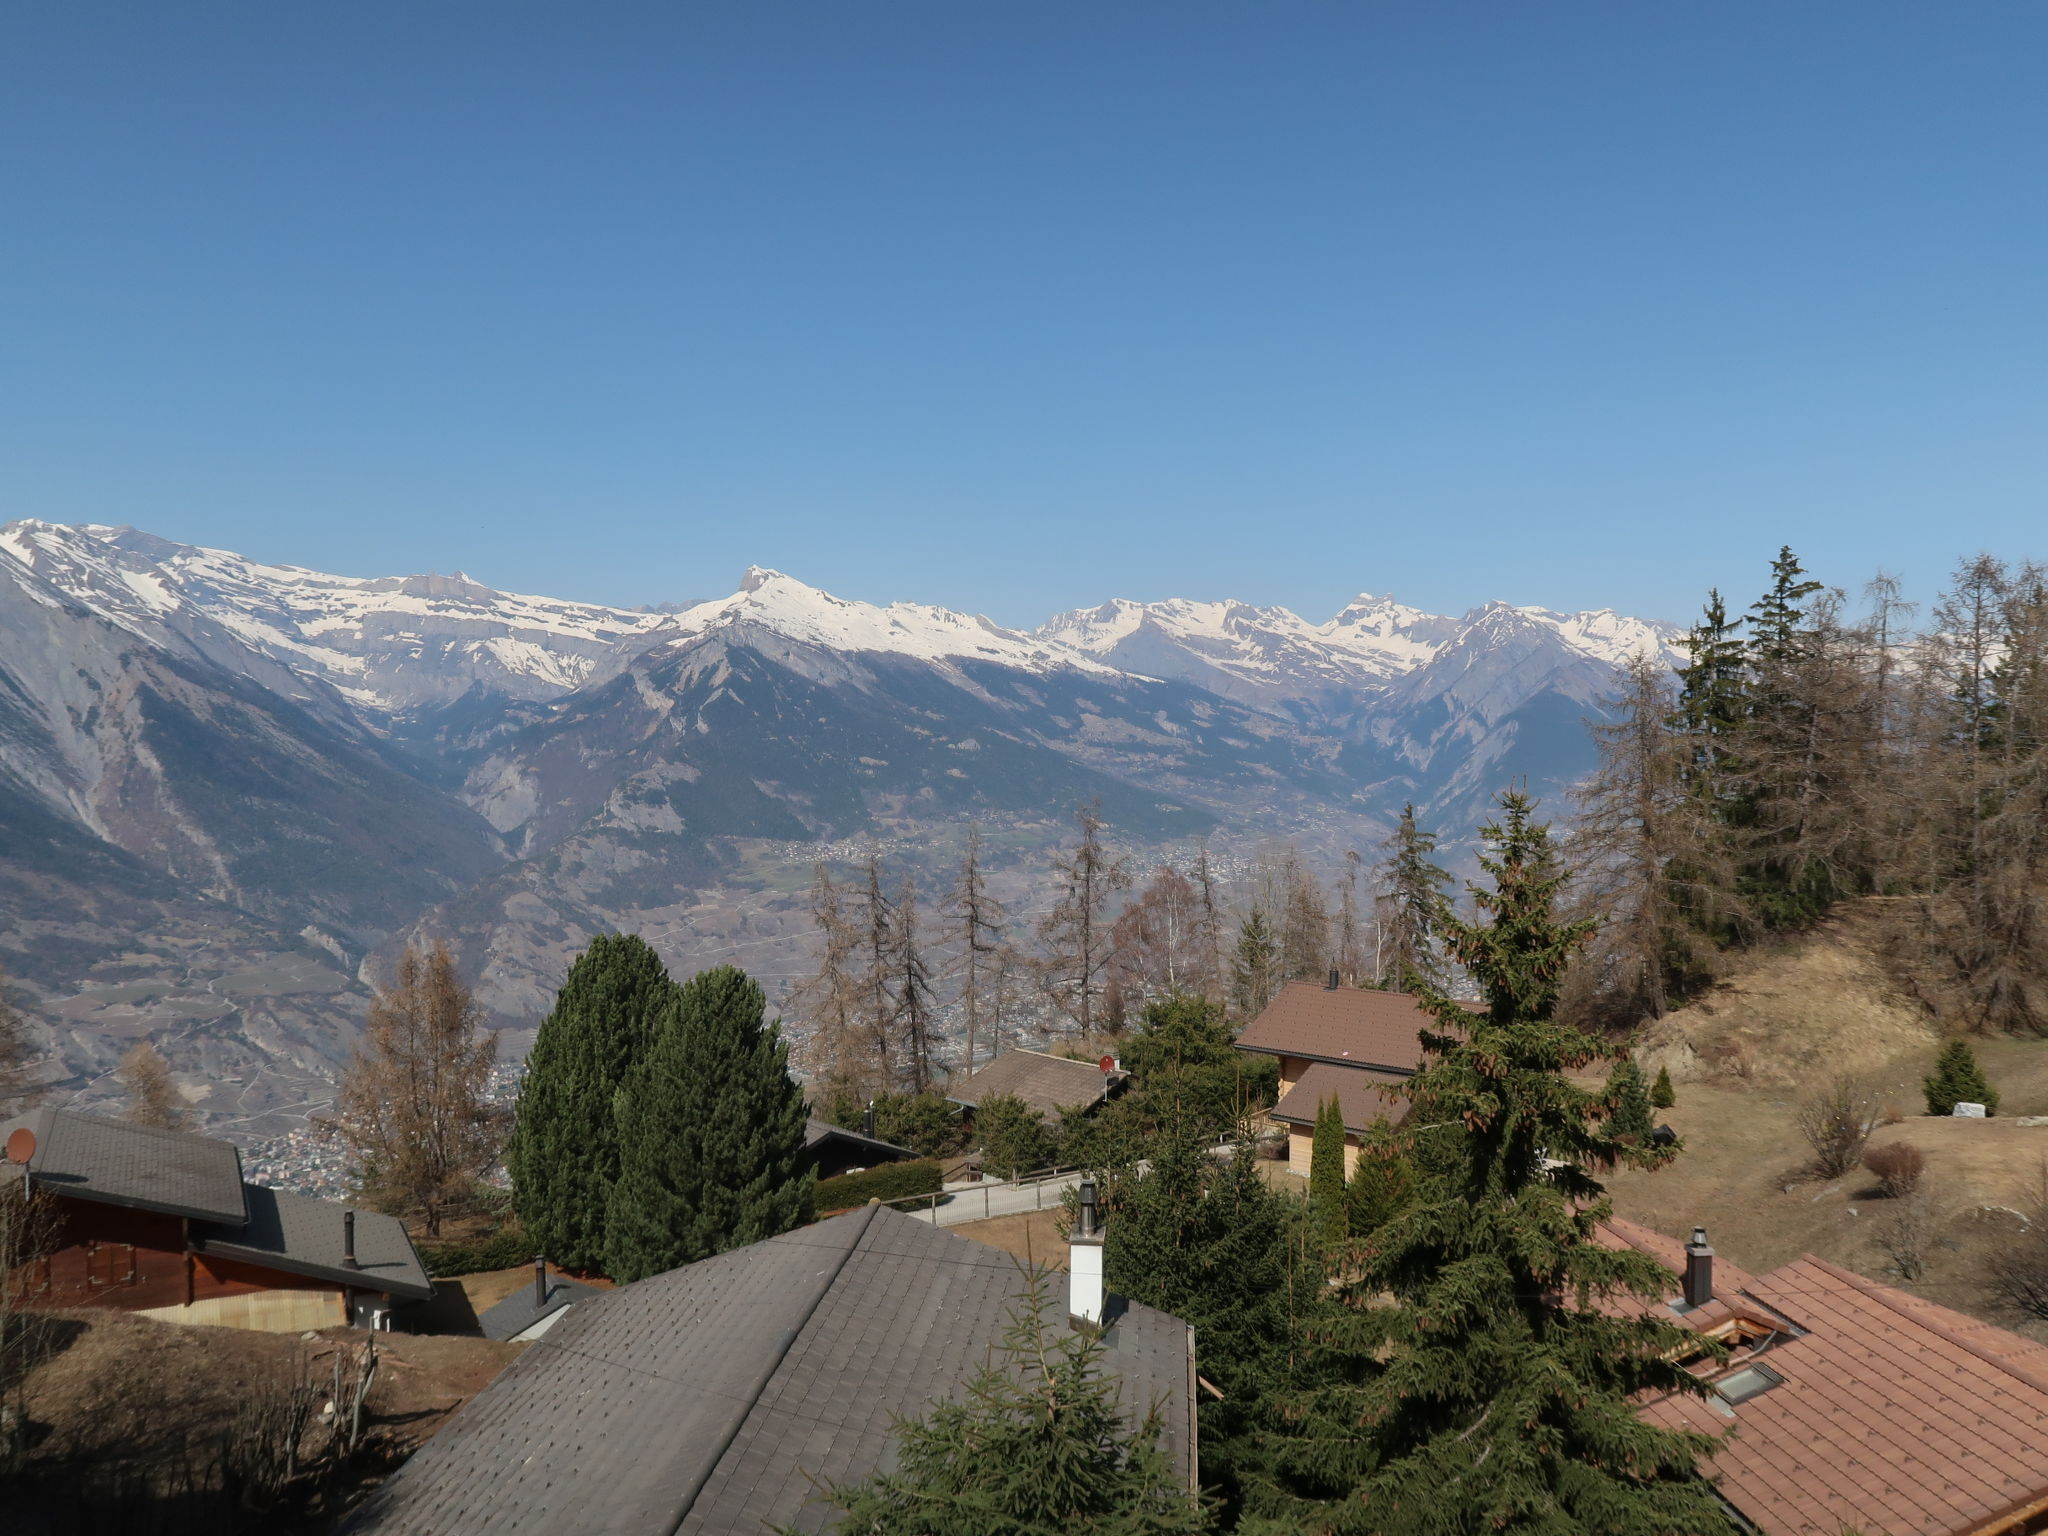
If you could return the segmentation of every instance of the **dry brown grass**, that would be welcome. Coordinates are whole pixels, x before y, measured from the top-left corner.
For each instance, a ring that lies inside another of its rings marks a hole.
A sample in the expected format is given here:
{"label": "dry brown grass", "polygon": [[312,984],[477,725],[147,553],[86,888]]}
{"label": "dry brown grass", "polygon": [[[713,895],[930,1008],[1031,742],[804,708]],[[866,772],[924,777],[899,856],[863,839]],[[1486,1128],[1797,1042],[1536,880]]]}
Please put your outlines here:
{"label": "dry brown grass", "polygon": [[1012,1255],[1020,1260],[1040,1266],[1064,1270],[1067,1256],[1066,1244],[1057,1224],[1060,1212],[1056,1210],[1040,1210],[957,1225],[946,1229]]}

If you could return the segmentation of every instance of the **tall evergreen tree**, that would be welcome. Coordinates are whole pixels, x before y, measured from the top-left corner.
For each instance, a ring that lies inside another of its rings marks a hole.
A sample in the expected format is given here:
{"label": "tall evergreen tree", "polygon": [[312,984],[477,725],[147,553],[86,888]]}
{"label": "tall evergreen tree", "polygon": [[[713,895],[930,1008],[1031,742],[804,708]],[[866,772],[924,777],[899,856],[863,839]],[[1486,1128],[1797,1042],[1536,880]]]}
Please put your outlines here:
{"label": "tall evergreen tree", "polygon": [[1344,873],[1338,883],[1339,902],[1335,923],[1335,942],[1332,960],[1344,984],[1357,986],[1365,974],[1362,927],[1358,899],[1358,892],[1362,861],[1360,853],[1352,849],[1346,851]]}
{"label": "tall evergreen tree", "polygon": [[1164,1134],[1149,1146],[1150,1174],[1121,1181],[1121,1201],[1105,1228],[1105,1278],[1112,1292],[1187,1321],[1195,1330],[1198,1370],[1222,1395],[1203,1393],[1198,1398],[1203,1480],[1234,1503],[1243,1470],[1244,1438],[1260,1420],[1262,1405],[1276,1384],[1290,1343],[1287,1291],[1291,1231],[1287,1199],[1261,1178],[1250,1142],[1240,1142],[1222,1163],[1210,1155],[1205,1137],[1189,1131]]}
{"label": "tall evergreen tree", "polygon": [[911,1095],[923,1095],[930,1091],[935,1078],[932,1033],[935,1004],[929,970],[924,959],[919,926],[919,906],[914,877],[906,873],[900,884],[894,910],[896,927],[894,953],[897,980],[894,991],[897,1056],[903,1067],[902,1088]]}
{"label": "tall evergreen tree", "polygon": [[568,1270],[589,1271],[603,1267],[606,1205],[619,1171],[618,1100],[622,1083],[646,1054],[658,1024],[674,999],[674,986],[656,952],[637,934],[598,934],[572,964],[529,1054],[516,1108],[514,1133],[507,1160],[515,1207],[537,1251]]}
{"label": "tall evergreen tree", "polygon": [[1690,793],[1712,814],[1727,819],[1729,803],[1736,794],[1736,739],[1749,714],[1746,649],[1737,632],[1745,620],[1729,617],[1720,591],[1711,590],[1701,621],[1689,631],[1684,642],[1689,661],[1679,672],[1680,689],[1674,722],[1686,743],[1682,776]]}
{"label": "tall evergreen tree", "polygon": [[[1492,886],[1473,889],[1480,917],[1446,922],[1449,948],[1483,990],[1488,1009],[1476,1016],[1436,991],[1418,999],[1443,1027],[1423,1036],[1429,1065],[1405,1086],[1413,1102],[1408,1139],[1428,1146],[1430,1167],[1416,1203],[1361,1246],[1341,1294],[1361,1326],[1327,1387],[1303,1397],[1279,1439],[1281,1485],[1296,1493],[1293,1518],[1322,1532],[1470,1536],[1505,1530],[1552,1536],[1726,1536],[1726,1518],[1695,1464],[1714,1442],[1646,1424],[1631,1401],[1639,1394],[1704,1392],[1681,1362],[1701,1341],[1656,1313],[1672,1280],[1647,1255],[1604,1248],[1593,1233],[1610,1208],[1594,1175],[1619,1163],[1654,1167],[1671,1151],[1638,1147],[1614,1134],[1604,1095],[1580,1089],[1565,1076],[1608,1054],[1598,1040],[1552,1021],[1559,981],[1589,929],[1557,919],[1553,905],[1563,875],[1525,796],[1509,793],[1480,862]],[[1638,1297],[1649,1306],[1610,1313],[1597,1304],[1603,1296]]]}
{"label": "tall evergreen tree", "polygon": [[606,1267],[611,1277],[625,1283],[776,1235],[811,1218],[814,1176],[803,1160],[806,1101],[788,1072],[788,1047],[777,1024],[766,1023],[761,988],[739,969],[725,966],[695,975],[678,989],[643,1063],[629,1076],[620,1098],[620,1170],[607,1206]]}
{"label": "tall evergreen tree", "polygon": [[1923,1091],[1929,1115],[1949,1116],[1958,1102],[1982,1103],[1990,1115],[1996,1114],[2000,1097],[1979,1066],[1969,1045],[1964,1041],[1953,1039],[1942,1048],[1933,1073],[1923,1080]]}
{"label": "tall evergreen tree", "polygon": [[1080,835],[1074,849],[1055,855],[1054,866],[1059,882],[1057,902],[1039,923],[1039,936],[1047,948],[1043,966],[1053,1006],[1068,1019],[1073,1032],[1085,1036],[1106,1025],[1104,997],[1114,979],[1116,952],[1108,910],[1112,895],[1130,885],[1127,861],[1113,855],[1101,837],[1104,825],[1097,804],[1078,809],[1076,819]]}
{"label": "tall evergreen tree", "polygon": [[1413,803],[1405,804],[1394,832],[1381,844],[1386,853],[1377,869],[1380,889],[1377,906],[1379,940],[1375,984],[1387,990],[1407,991],[1422,987],[1441,987],[1446,981],[1438,939],[1448,912],[1442,888],[1450,884],[1451,875],[1433,861],[1438,838],[1418,825]]}
{"label": "tall evergreen tree", "polygon": [[1308,1198],[1311,1222],[1317,1238],[1326,1245],[1340,1244],[1348,1234],[1348,1217],[1346,1197],[1346,1130],[1339,1102],[1333,1096],[1320,1103],[1313,1126]]}
{"label": "tall evergreen tree", "polygon": [[1347,1224],[1352,1238],[1369,1238],[1408,1208],[1415,1198],[1416,1171],[1386,1120],[1376,1120],[1362,1139],[1358,1159],[1346,1188]]}

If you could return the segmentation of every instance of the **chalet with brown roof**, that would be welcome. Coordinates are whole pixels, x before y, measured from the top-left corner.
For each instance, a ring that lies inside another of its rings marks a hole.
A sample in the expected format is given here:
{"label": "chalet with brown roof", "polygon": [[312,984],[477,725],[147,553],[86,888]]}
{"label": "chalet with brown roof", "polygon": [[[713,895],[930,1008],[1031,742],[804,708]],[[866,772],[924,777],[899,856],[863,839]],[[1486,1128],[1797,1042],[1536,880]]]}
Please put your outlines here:
{"label": "chalet with brown roof", "polygon": [[1397,1124],[1406,1112],[1406,1102],[1388,1091],[1418,1072],[1423,1064],[1420,1032],[1438,1026],[1407,994],[1340,986],[1334,971],[1327,983],[1286,982],[1267,1007],[1247,1025],[1235,1043],[1240,1050],[1279,1057],[1280,1099],[1268,1117],[1289,1131],[1289,1170],[1305,1176],[1309,1171],[1313,1124],[1321,1103],[1334,1097],[1342,1110],[1346,1131],[1346,1176],[1354,1169],[1362,1136],[1377,1119]]}
{"label": "chalet with brown roof", "polygon": [[56,1230],[51,1250],[0,1280],[31,1306],[116,1308],[170,1321],[281,1331],[384,1322],[394,1305],[430,1299],[433,1287],[401,1222],[390,1216],[245,1183],[233,1144],[195,1133],[158,1129],[66,1110],[47,1109],[0,1127],[0,1179],[26,1180],[29,1192],[52,1199]]}
{"label": "chalet with brown roof", "polygon": [[1662,1305],[1670,1317],[1731,1347],[1725,1363],[1699,1365],[1715,1390],[1706,1400],[1674,1397],[1652,1401],[1642,1411],[1657,1424],[1727,1436],[1707,1467],[1727,1505],[1752,1529],[1773,1536],[1836,1536],[1848,1530],[1897,1536],[2026,1536],[2048,1530],[2048,1348],[1808,1255],[1757,1278],[1716,1257],[1698,1229],[1688,1245],[1616,1218],[1602,1225],[1602,1241],[1650,1254],[1674,1274],[1674,1293]]}

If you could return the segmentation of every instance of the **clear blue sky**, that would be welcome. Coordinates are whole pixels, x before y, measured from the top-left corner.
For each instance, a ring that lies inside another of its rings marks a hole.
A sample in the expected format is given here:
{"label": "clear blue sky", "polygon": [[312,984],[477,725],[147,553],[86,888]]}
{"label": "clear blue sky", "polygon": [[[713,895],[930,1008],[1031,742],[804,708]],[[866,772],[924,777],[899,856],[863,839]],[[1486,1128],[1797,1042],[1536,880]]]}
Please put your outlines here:
{"label": "clear blue sky", "polygon": [[1850,586],[1883,563],[1925,593],[1960,553],[2048,554],[2048,4],[1827,3],[1274,3],[824,0],[799,4],[17,0],[0,13],[0,515],[117,522],[345,573],[464,569],[499,586],[628,603],[724,593],[756,561],[856,597],[937,599],[1017,624],[1109,596],[1238,596],[1324,615],[1362,588],[1453,611],[1488,597],[1686,618],[1714,580],[1747,603],[1781,541]]}

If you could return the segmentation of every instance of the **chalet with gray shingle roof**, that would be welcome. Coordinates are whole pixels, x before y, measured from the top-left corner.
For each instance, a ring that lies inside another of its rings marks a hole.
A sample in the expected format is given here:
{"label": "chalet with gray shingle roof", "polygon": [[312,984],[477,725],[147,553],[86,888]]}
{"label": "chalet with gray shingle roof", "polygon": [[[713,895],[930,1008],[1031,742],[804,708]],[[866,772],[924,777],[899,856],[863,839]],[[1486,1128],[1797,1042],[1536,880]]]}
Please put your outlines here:
{"label": "chalet with gray shingle roof", "polygon": [[917,1152],[811,1116],[806,1123],[805,1152],[819,1179],[835,1177],[852,1171],[918,1158]]}
{"label": "chalet with gray shingle roof", "polygon": [[988,1098],[1015,1096],[1052,1123],[1063,1109],[1091,1111],[1123,1088],[1129,1075],[1113,1069],[1107,1072],[1095,1061],[1077,1061],[1037,1051],[1015,1049],[1000,1055],[972,1075],[948,1087],[947,1098],[971,1111]]}
{"label": "chalet with gray shingle roof", "polygon": [[[892,1422],[959,1395],[1005,1332],[1028,1278],[1008,1254],[874,1205],[579,1302],[414,1456],[344,1529],[352,1536],[495,1536],[544,1531],[636,1536],[823,1529],[832,1512],[813,1502],[816,1480],[852,1482],[893,1464]],[[1195,1465],[1192,1331],[1178,1319],[1133,1304],[1110,1316],[1105,1362],[1135,1418],[1157,1403],[1164,1422],[1165,1451],[1192,1481]]]}
{"label": "chalet with gray shingle roof", "polygon": [[433,1288],[402,1224],[390,1216],[245,1183],[233,1144],[192,1132],[165,1130],[62,1109],[45,1109],[0,1127],[9,1176],[25,1179],[30,1190],[55,1200],[59,1228],[56,1248],[15,1282],[31,1304],[59,1307],[111,1307],[174,1321],[285,1331],[370,1320],[397,1304],[428,1299]]}

